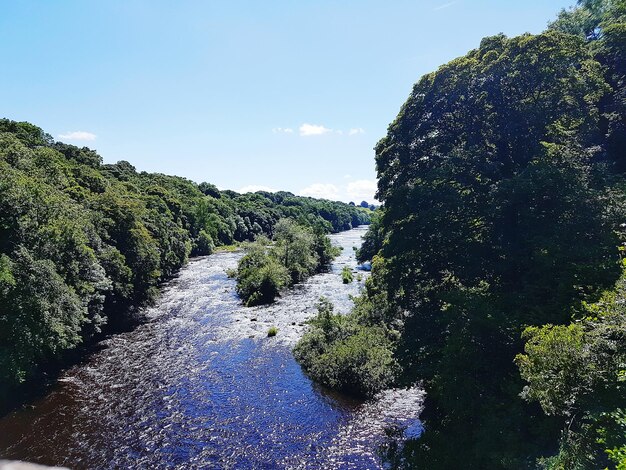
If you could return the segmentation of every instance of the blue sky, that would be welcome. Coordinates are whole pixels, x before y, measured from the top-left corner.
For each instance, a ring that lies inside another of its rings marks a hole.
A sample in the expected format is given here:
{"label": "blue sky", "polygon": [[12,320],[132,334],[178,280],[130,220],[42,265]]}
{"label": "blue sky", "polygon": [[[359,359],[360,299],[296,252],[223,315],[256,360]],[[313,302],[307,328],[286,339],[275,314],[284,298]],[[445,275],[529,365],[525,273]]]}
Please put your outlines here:
{"label": "blue sky", "polygon": [[477,46],[482,37],[503,32],[510,36],[528,32],[540,32],[559,10],[573,2],[553,0],[385,0],[182,1],[136,0],[16,1],[0,0],[0,99],[2,116],[35,123],[60,140],[97,149],[107,163],[127,159],[140,170],[174,174],[236,190],[266,188],[347,201],[371,200],[375,186],[374,148],[420,76]]}

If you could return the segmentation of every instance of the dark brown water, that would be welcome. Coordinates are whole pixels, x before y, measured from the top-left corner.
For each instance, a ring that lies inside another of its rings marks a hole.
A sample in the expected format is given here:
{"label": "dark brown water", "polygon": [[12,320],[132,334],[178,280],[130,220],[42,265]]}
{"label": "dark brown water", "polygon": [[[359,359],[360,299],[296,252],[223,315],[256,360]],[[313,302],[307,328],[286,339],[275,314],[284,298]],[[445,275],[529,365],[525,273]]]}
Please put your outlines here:
{"label": "dark brown water", "polygon": [[[345,248],[329,273],[318,275],[289,291],[273,306],[244,308],[235,294],[235,281],[227,277],[224,270],[235,267],[241,253],[221,253],[193,260],[165,287],[157,306],[146,312],[150,321],[129,332],[110,337],[83,363],[65,371],[52,391],[45,397],[0,419],[0,457],[81,468],[381,468],[384,464],[379,455],[391,429],[400,441],[406,436],[419,434],[422,397],[420,389],[390,390],[369,401],[361,402],[327,391],[309,381],[291,355],[291,349],[306,327],[303,322],[315,313],[314,305],[322,294],[332,300],[339,311],[347,312],[353,304],[349,296],[358,294],[364,281],[344,285],[339,274],[344,265],[357,269],[353,246],[360,246],[364,227],[331,236],[333,243]],[[274,324],[279,330],[277,337],[267,338],[267,329]]]}

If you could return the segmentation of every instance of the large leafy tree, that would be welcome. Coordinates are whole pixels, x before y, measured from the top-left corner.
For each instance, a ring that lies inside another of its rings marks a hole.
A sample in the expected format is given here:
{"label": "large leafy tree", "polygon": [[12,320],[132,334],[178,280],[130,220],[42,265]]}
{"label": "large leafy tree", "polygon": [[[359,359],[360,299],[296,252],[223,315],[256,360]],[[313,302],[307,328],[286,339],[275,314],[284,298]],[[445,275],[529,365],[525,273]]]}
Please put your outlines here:
{"label": "large leafy tree", "polygon": [[[573,307],[613,283],[619,274],[615,218],[600,161],[606,158],[601,149],[601,106],[609,91],[600,63],[594,59],[582,38],[550,30],[546,34],[508,39],[501,36],[484,39],[480,48],[421,79],[378,148],[379,199],[385,202],[384,223],[388,238],[381,251],[385,261],[375,275],[399,310],[407,314],[400,351],[409,377],[426,379],[429,396],[425,415],[428,430],[418,452],[432,467],[498,468],[524,468],[555,439],[555,433],[533,425],[540,412],[524,405],[516,398],[522,386],[516,375],[512,360],[523,344],[519,336],[525,325],[566,321]],[[456,442],[458,453],[444,451],[450,441]]]}
{"label": "large leafy tree", "polygon": [[[524,384],[513,361],[528,339],[534,338],[525,360],[524,378],[544,377],[560,359],[541,366],[542,348],[549,348],[551,335],[540,329],[521,335],[528,325],[563,324],[620,277],[618,225],[624,220],[621,186],[623,163],[623,28],[617,23],[619,2],[587,2],[586,12],[565,13],[547,33],[509,38],[501,35],[484,39],[479,48],[421,78],[377,148],[378,199],[384,203],[381,220],[372,227],[363,257],[373,258],[373,274],[367,285],[367,297],[351,316],[360,326],[401,334],[393,347],[407,383],[423,379],[428,395],[424,415],[426,432],[420,440],[406,447],[410,463],[427,468],[533,468],[538,457],[555,452],[564,415],[546,414],[534,401],[556,383],[536,381],[525,402],[518,397]],[[346,344],[345,336],[318,350],[335,372],[351,367],[334,348]],[[575,351],[584,344],[577,329],[565,330],[571,347],[563,347],[563,362],[586,360]],[[305,364],[320,363],[313,352]],[[353,366],[367,369],[375,362]],[[358,381],[359,373],[344,374]],[[353,383],[343,388],[364,389]]]}

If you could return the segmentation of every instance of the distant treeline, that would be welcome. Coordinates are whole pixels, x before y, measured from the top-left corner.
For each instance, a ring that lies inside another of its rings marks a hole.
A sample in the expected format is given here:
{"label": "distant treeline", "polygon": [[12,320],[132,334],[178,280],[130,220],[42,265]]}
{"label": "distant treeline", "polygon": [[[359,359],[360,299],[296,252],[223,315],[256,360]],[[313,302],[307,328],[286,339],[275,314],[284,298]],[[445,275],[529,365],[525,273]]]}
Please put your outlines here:
{"label": "distant treeline", "polygon": [[626,0],[581,0],[576,8],[563,11],[545,33],[511,38],[499,35],[483,39],[480,47],[420,78],[377,148],[378,198],[384,205],[370,227],[358,257],[372,260],[372,275],[351,316],[335,315],[324,302],[309,332],[294,351],[311,376],[328,385],[368,396],[390,385],[422,382],[426,390],[423,437],[404,446],[392,461],[400,467],[432,469],[626,469],[626,193]]}
{"label": "distant treeline", "polygon": [[207,255],[217,246],[254,239],[260,235],[271,237],[279,220],[288,217],[300,224],[324,233],[341,231],[369,222],[369,210],[342,203],[297,196],[287,192],[243,194],[220,190],[208,183],[198,184],[180,177],[138,172],[130,163],[103,164],[100,156],[92,150],[57,142],[33,124],[2,119],[0,123],[0,409],[16,386],[28,380],[40,367],[55,363],[68,351],[99,334],[106,325],[126,324],[139,308],[155,300],[159,283],[175,274],[191,255]]}

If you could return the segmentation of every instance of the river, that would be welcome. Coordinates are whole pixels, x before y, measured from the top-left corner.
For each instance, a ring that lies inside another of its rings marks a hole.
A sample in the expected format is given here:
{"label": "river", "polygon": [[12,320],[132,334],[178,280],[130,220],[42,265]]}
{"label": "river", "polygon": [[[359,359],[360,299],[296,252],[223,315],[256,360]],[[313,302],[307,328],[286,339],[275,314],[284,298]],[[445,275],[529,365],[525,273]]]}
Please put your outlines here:
{"label": "river", "polygon": [[[287,291],[273,306],[243,308],[235,292],[235,281],[227,277],[225,271],[236,266],[241,252],[221,253],[194,259],[176,277],[165,285],[156,306],[145,311],[147,321],[133,330],[108,337],[82,362],[63,372],[48,395],[0,419],[0,458],[20,459],[43,464],[82,468],[302,468],[385,468],[380,451],[422,431],[418,418],[423,396],[419,388],[389,390],[368,401],[359,401],[327,390],[311,382],[293,358],[290,350],[306,328],[305,320],[316,313],[315,304],[321,295],[328,297],[340,312],[348,312],[352,304],[350,297],[358,294],[368,273],[359,269],[360,280],[343,285],[340,273],[344,265],[358,270],[353,247],[360,247],[364,226],[331,236],[333,244],[344,248],[329,273],[319,274]],[[277,326],[278,336],[267,338],[268,327]]]}

